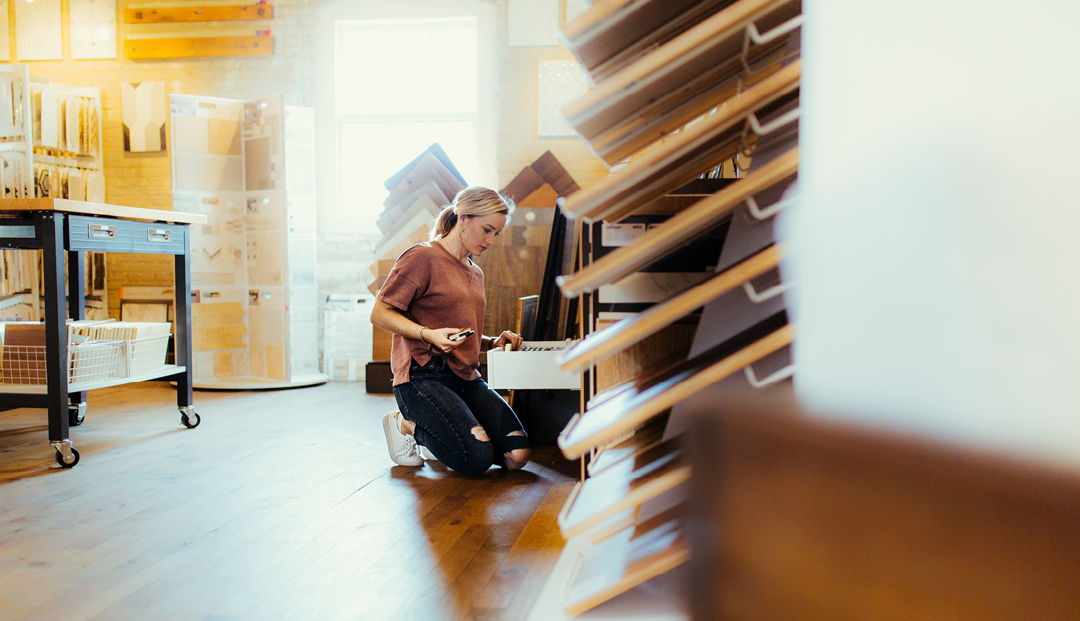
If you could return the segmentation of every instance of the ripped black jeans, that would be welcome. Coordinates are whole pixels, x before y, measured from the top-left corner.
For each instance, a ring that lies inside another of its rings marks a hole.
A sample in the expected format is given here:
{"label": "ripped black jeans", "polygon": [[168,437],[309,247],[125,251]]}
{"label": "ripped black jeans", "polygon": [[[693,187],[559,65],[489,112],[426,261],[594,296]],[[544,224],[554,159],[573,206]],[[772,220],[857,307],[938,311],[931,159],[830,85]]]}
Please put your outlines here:
{"label": "ripped black jeans", "polygon": [[414,435],[417,443],[427,448],[436,458],[450,469],[472,476],[482,474],[494,464],[513,470],[515,465],[507,462],[506,454],[518,449],[529,449],[528,439],[521,423],[509,405],[481,379],[466,381],[453,374],[441,356],[433,356],[427,364],[421,366],[414,360],[410,369],[410,382],[394,386],[393,391],[403,418],[416,423]]}

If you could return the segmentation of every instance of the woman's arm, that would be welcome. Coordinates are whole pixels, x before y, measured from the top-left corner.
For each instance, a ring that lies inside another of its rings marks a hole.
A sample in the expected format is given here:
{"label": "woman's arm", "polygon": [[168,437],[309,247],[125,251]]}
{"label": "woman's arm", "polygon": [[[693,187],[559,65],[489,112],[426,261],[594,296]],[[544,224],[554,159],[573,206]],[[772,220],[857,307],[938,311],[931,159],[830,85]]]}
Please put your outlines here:
{"label": "woman's arm", "polygon": [[371,315],[371,321],[375,326],[392,333],[411,339],[420,340],[431,345],[443,353],[449,352],[458,344],[448,340],[448,336],[461,331],[461,328],[445,328],[431,329],[416,323],[408,318],[397,309],[381,300],[376,300]]}

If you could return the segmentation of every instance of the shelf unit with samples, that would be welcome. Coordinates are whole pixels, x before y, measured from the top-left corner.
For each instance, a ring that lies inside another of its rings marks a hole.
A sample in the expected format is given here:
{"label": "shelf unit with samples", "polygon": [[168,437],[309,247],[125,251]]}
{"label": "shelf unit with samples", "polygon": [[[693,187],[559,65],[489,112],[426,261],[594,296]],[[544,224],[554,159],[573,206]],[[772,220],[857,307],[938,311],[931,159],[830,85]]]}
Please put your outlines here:
{"label": "shelf unit with samples", "polygon": [[210,223],[192,233],[194,298],[193,303],[196,387],[214,389],[262,389],[307,386],[325,382],[328,377],[320,372],[317,345],[317,289],[315,279],[314,109],[284,105],[281,95],[245,101],[171,94],[173,146],[174,209],[207,214]]}

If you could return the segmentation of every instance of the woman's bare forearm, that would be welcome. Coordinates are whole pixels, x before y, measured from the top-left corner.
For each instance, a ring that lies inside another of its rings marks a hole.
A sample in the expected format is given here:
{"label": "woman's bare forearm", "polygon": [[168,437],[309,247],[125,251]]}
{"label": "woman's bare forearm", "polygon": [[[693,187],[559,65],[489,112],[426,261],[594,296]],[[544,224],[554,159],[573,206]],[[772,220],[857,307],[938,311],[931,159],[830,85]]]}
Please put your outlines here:
{"label": "woman's bare forearm", "polygon": [[371,316],[371,320],[374,325],[384,330],[410,339],[421,340],[420,335],[421,328],[426,328],[409,319],[397,309],[380,300],[376,300]]}

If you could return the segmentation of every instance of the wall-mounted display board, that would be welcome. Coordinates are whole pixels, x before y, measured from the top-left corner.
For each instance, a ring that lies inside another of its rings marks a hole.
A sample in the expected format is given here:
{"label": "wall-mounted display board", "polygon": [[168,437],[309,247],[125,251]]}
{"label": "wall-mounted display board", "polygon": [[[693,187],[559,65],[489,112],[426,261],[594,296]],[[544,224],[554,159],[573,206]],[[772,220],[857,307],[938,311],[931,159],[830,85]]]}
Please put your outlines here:
{"label": "wall-mounted display board", "polygon": [[260,31],[252,36],[165,38],[129,38],[124,41],[124,56],[129,59],[138,60],[184,58],[263,56],[273,55],[274,50],[273,37],[267,34],[258,34],[267,31]]}
{"label": "wall-mounted display board", "polygon": [[71,53],[73,59],[116,59],[117,52],[116,0],[69,0],[69,22],[71,37]]}
{"label": "wall-mounted display board", "polygon": [[314,110],[284,105],[282,96],[244,101],[171,94],[170,101],[173,147],[174,209],[208,215],[208,224],[192,229],[193,315],[193,345],[197,386],[227,388],[261,388],[316,384],[327,380],[318,370],[317,335],[317,289],[315,281]]}
{"label": "wall-mounted display board", "polygon": [[224,6],[183,6],[161,7],[131,8],[125,9],[124,23],[165,23],[188,22],[255,20],[272,19],[274,15],[273,5],[259,3],[250,5]]}

